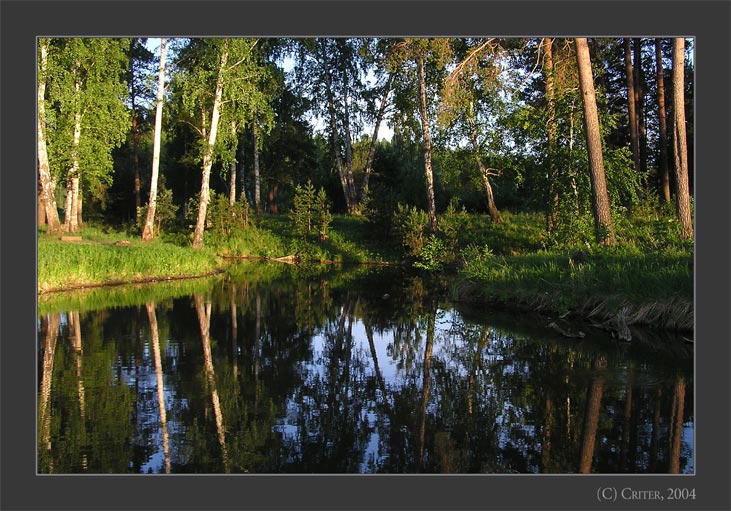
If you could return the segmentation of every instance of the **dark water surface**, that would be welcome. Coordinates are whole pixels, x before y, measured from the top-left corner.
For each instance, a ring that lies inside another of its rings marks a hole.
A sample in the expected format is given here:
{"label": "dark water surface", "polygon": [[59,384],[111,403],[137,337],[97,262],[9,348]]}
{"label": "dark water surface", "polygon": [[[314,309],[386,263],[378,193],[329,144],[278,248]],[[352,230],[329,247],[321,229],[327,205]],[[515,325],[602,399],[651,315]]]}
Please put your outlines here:
{"label": "dark water surface", "polygon": [[39,302],[38,341],[38,473],[482,473],[694,473],[693,353],[688,344],[669,335],[639,337],[631,343],[618,342],[598,328],[582,327],[587,335],[582,340],[563,337],[545,326],[552,320],[472,308],[446,300],[443,283],[414,276],[401,269],[356,267],[301,268],[282,264],[244,264],[223,278],[109,289],[55,296]]}

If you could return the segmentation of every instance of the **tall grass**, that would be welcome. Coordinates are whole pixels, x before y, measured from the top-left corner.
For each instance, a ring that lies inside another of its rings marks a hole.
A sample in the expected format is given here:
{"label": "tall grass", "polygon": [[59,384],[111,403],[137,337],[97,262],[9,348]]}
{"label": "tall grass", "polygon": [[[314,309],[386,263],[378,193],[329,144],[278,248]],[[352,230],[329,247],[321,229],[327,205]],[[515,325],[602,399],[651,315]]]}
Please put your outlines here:
{"label": "tall grass", "polygon": [[138,239],[128,238],[118,232],[90,229],[81,231],[82,241],[66,242],[46,236],[38,236],[38,290],[42,292],[58,289],[90,285],[192,276],[211,273],[221,267],[221,258],[210,250],[193,251],[191,249],[157,241],[145,243]]}

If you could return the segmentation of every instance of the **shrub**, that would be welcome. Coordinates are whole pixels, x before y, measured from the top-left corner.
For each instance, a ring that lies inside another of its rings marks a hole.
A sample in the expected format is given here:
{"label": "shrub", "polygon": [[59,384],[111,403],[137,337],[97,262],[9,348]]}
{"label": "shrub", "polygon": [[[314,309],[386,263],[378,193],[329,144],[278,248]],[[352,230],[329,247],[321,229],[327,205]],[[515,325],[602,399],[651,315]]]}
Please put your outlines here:
{"label": "shrub", "polygon": [[418,257],[424,247],[425,241],[424,233],[428,225],[428,217],[426,212],[413,206],[408,206],[398,203],[393,220],[393,227],[399,237],[406,256],[413,257]]}
{"label": "shrub", "polygon": [[432,272],[439,271],[443,268],[447,254],[448,255],[444,241],[438,237],[432,234],[428,238],[418,255],[418,260],[414,262],[414,267]]}
{"label": "shrub", "polygon": [[[157,195],[155,210],[155,220],[154,232],[157,237],[174,224],[178,208],[173,202],[173,195],[171,190],[164,187],[159,187]],[[140,232],[143,229],[146,221],[148,206],[146,205],[140,208],[136,226]]]}

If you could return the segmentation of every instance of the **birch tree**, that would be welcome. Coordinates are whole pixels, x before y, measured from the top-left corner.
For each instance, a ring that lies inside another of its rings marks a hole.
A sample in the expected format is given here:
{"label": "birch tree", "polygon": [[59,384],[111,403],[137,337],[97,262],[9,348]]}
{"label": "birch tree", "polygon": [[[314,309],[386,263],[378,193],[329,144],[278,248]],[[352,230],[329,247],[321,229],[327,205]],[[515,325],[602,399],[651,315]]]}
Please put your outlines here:
{"label": "birch tree", "polygon": [[485,164],[482,146],[482,130],[478,128],[478,112],[480,101],[489,95],[497,94],[498,76],[500,72],[499,57],[502,50],[493,37],[482,41],[477,41],[466,48],[464,57],[457,63],[445,82],[440,119],[441,123],[451,126],[460,121],[467,127],[467,137],[470,142],[482,183],[489,215],[494,223],[502,222],[502,218],[495,202],[490,176],[497,173],[496,169],[491,169]]}
{"label": "birch tree", "polygon": [[259,41],[252,39],[193,39],[182,52],[178,64],[182,70],[176,75],[176,93],[178,97],[179,121],[186,123],[197,132],[200,142],[196,153],[202,164],[201,188],[198,198],[198,212],[193,235],[193,248],[202,248],[210,193],[210,175],[214,163],[235,161],[235,155],[238,145],[238,130],[219,129],[219,124],[242,126],[251,119],[255,108],[259,111],[269,108],[266,98],[257,84],[265,72],[256,62],[253,51]]}
{"label": "birch tree", "polygon": [[65,229],[71,232],[78,231],[81,225],[82,209],[82,183],[86,185],[91,196],[103,200],[112,180],[113,161],[111,151],[122,144],[129,126],[129,113],[125,105],[128,92],[124,79],[128,63],[126,51],[130,44],[130,39],[83,38],[52,39],[55,57],[47,66],[48,104],[53,105],[53,129],[47,131],[50,165],[55,175],[65,178],[67,191],[65,205]]}
{"label": "birch tree", "polygon": [[[432,165],[432,146],[430,126],[430,106],[427,100],[427,90],[432,81],[427,79],[427,66],[431,75],[440,75],[451,57],[450,39],[412,39],[408,38],[395,45],[391,61],[396,70],[402,74],[405,81],[412,84],[417,93],[418,115],[422,141],[422,147],[424,158],[424,172],[427,200],[427,209],[430,231],[436,234],[437,226],[436,206],[434,192],[434,179]],[[437,95],[428,94],[432,97]]]}
{"label": "birch tree", "polygon": [[51,42],[47,39],[39,39],[39,46],[37,108],[38,116],[37,123],[38,127],[37,140],[39,181],[41,186],[40,199],[43,203],[47,226],[47,234],[54,234],[62,231],[56,203],[55,194],[56,181],[51,172],[47,147],[46,106],[46,84],[48,73],[48,54]]}
{"label": "birch tree", "polygon": [[162,124],[163,108],[165,85],[165,65],[167,41],[163,37],[160,42],[160,55],[156,103],[155,126],[154,131],[151,181],[146,219],[141,238],[145,241],[151,241],[154,237],[154,223],[156,204],[160,154]]}

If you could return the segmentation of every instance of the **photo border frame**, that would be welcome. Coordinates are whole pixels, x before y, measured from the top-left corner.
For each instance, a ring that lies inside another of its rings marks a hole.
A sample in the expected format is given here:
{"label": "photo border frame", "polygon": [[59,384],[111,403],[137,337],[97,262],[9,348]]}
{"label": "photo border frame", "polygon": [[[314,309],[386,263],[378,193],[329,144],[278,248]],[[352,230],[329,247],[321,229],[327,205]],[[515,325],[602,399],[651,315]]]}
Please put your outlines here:
{"label": "photo border frame", "polygon": [[[731,260],[729,195],[731,191],[729,69],[731,3],[720,1],[595,0],[591,1],[515,0],[344,0],[228,0],[138,1],[2,0],[0,7],[0,234],[0,509],[180,509],[424,509],[731,509],[731,444],[729,440],[731,349],[729,284]],[[695,410],[695,474],[691,475],[279,475],[73,475],[41,476],[36,474],[37,256],[35,200],[38,180],[30,168],[35,164],[36,38],[42,36],[163,36],[483,36],[600,36],[691,37],[695,39],[696,100],[695,119],[695,219],[696,339]],[[600,501],[603,488],[644,490],[695,489],[695,501]]]}

